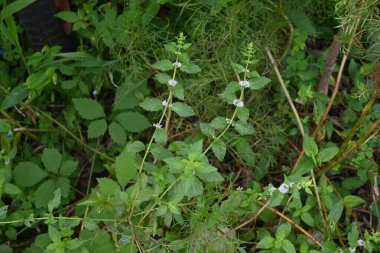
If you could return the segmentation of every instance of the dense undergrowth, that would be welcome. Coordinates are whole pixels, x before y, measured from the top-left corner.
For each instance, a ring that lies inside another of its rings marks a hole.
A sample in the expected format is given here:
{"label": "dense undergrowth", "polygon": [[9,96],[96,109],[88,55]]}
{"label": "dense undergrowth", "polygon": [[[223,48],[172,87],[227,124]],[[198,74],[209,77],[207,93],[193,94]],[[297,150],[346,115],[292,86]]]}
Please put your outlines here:
{"label": "dense undergrowth", "polygon": [[380,6],[375,0],[267,1],[207,0],[185,1],[166,0],[128,1],[73,1],[73,11],[58,13],[58,18],[72,23],[78,42],[77,52],[61,52],[60,46],[44,47],[39,53],[32,50],[15,14],[23,1],[2,2],[0,16],[0,162],[0,252],[272,252],[301,253],[332,252],[380,252],[378,169],[380,162],[380,72]]}

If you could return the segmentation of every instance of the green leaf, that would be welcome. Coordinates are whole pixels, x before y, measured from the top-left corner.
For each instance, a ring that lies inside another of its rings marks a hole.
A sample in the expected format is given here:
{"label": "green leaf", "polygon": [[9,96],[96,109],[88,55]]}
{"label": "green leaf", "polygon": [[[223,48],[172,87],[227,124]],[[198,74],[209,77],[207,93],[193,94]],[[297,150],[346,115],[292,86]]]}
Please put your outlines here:
{"label": "green leaf", "polygon": [[6,96],[3,100],[1,104],[0,109],[5,110],[11,107],[20,103],[27,97],[29,93],[29,89],[24,85],[20,85],[18,86],[17,86],[11,91],[9,95]]}
{"label": "green leaf", "polygon": [[241,65],[236,63],[231,63],[232,68],[239,73],[243,72],[245,70],[244,66]]}
{"label": "green leaf", "polygon": [[162,110],[164,106],[163,107],[162,101],[156,98],[153,98],[149,97],[151,98],[146,98],[139,104],[144,110],[149,111],[158,111]]}
{"label": "green leaf", "polygon": [[218,116],[219,117],[214,118],[210,123],[211,126],[215,129],[224,129],[227,125],[226,119],[222,117]]}
{"label": "green leaf", "polygon": [[75,12],[69,11],[64,11],[57,13],[55,16],[65,21],[70,23],[74,23],[80,20],[78,16]]}
{"label": "green leaf", "polygon": [[168,81],[172,79],[171,78],[168,74],[164,73],[159,73],[155,75],[156,80],[161,84],[168,84]]}
{"label": "green leaf", "polygon": [[81,117],[85,119],[92,120],[103,117],[105,117],[104,109],[100,103],[94,100],[86,98],[74,98],[73,101],[75,107]]}
{"label": "green leaf", "polygon": [[13,195],[17,195],[21,193],[22,192],[20,188],[17,186],[13,184],[9,183],[5,183],[3,186],[3,190],[4,194]]}
{"label": "green leaf", "polygon": [[173,103],[172,108],[173,111],[177,113],[180,117],[189,117],[195,115],[195,113],[193,109],[188,105],[184,103],[180,102],[175,102],[177,103]]}
{"label": "green leaf", "polygon": [[89,139],[96,138],[100,137],[104,135],[107,129],[107,123],[105,119],[100,119],[98,120],[92,121],[89,125],[87,135]]}
{"label": "green leaf", "polygon": [[0,21],[2,21],[11,16],[15,14],[29,5],[37,1],[35,0],[17,0],[4,7],[4,5],[1,7],[3,8],[1,12],[0,13]]}
{"label": "green leaf", "polygon": [[37,189],[35,192],[34,199],[35,206],[38,208],[45,207],[46,207],[49,202],[54,196],[54,192],[57,188],[55,183],[53,179],[49,179],[41,184]]}
{"label": "green leaf", "polygon": [[256,160],[256,156],[253,151],[249,142],[244,139],[240,139],[237,144],[236,147],[237,151],[239,155],[248,165],[252,166],[254,165]]}
{"label": "green leaf", "polygon": [[184,94],[185,92],[182,84],[180,83],[179,82],[176,86],[171,88],[171,89],[173,96],[181,100],[184,100]]}
{"label": "green leaf", "polygon": [[167,149],[161,146],[157,146],[151,149],[152,156],[153,155],[157,160],[161,161],[160,160],[168,159],[166,158],[172,157],[172,153]]}
{"label": "green leaf", "polygon": [[309,135],[305,134],[303,141],[303,148],[306,155],[310,157],[315,157],[318,153],[318,147],[315,141]]}
{"label": "green leaf", "polygon": [[311,227],[314,227],[314,223],[315,224],[313,216],[307,212],[303,212],[301,215],[301,217],[302,221],[303,221],[308,225]]}
{"label": "green leaf", "polygon": [[61,190],[62,197],[67,198],[70,191],[70,180],[68,178],[64,177],[59,177],[53,181],[55,181],[55,189],[60,188]]}
{"label": "green leaf", "polygon": [[333,207],[331,209],[328,216],[328,220],[333,222],[335,225],[338,222],[342,214],[344,207],[343,203],[341,201],[337,201]]}
{"label": "green leaf", "polygon": [[42,155],[42,161],[44,165],[47,170],[56,174],[58,174],[58,170],[61,164],[62,160],[62,156],[59,152],[59,151],[53,148],[45,148]]}
{"label": "green leaf", "polygon": [[201,70],[198,65],[192,64],[183,64],[180,69],[186,73],[190,74],[193,73],[197,73],[201,71]]}
{"label": "green leaf", "polygon": [[249,109],[245,107],[239,107],[241,108],[237,108],[236,113],[237,116],[239,120],[244,121],[242,122],[247,122],[247,121],[249,117]]}
{"label": "green leaf", "polygon": [[351,195],[349,195],[344,197],[344,202],[347,206],[351,207],[351,208],[362,204],[365,203],[365,200],[357,196]]}
{"label": "green leaf", "polygon": [[296,251],[294,245],[290,242],[292,241],[286,240],[284,240],[283,239],[282,244],[281,246],[283,250],[287,253],[296,253]]}
{"label": "green leaf", "polygon": [[254,128],[248,123],[239,120],[235,122],[234,127],[237,132],[241,135],[247,135],[254,134],[255,132]]}
{"label": "green leaf", "polygon": [[301,176],[307,173],[311,173],[310,172],[313,168],[314,167],[314,163],[312,159],[306,156],[304,156],[300,161],[295,170],[294,175]]}
{"label": "green leaf", "polygon": [[259,241],[259,242],[256,247],[256,248],[261,249],[269,249],[273,248],[274,244],[274,238],[270,236],[267,236],[265,237]]}
{"label": "green leaf", "polygon": [[124,129],[130,132],[140,132],[150,127],[151,125],[147,118],[143,115],[139,113],[135,112],[124,112],[119,114],[116,118],[116,119]]}
{"label": "green leaf", "polygon": [[46,172],[39,168],[36,164],[29,162],[20,162],[16,167],[14,171],[14,179],[17,185],[23,187],[29,187],[33,186],[39,182],[48,175]]}
{"label": "green leaf", "polygon": [[60,174],[62,176],[67,177],[71,176],[75,170],[76,170],[78,166],[78,162],[73,160],[68,160],[63,163],[61,167],[59,175]]}
{"label": "green leaf", "polygon": [[157,143],[162,144],[166,144],[168,139],[168,133],[164,130],[166,129],[161,128],[157,128],[154,134],[154,138],[156,142]]}
{"label": "green leaf", "polygon": [[329,161],[337,155],[339,151],[339,148],[337,147],[329,147],[320,151],[318,155],[320,161],[323,162],[327,162]]}
{"label": "green leaf", "polygon": [[145,10],[144,14],[142,16],[141,21],[144,26],[149,24],[157,14],[159,12],[160,8],[160,4],[156,1],[149,1],[149,3]]}
{"label": "green leaf", "polygon": [[203,194],[203,187],[200,181],[195,177],[191,175],[192,176],[187,176],[181,177],[180,186],[180,187],[182,191],[181,193],[188,197],[188,199],[192,198],[193,197],[199,196]]}
{"label": "green leaf", "polygon": [[250,86],[252,90],[259,90],[265,87],[271,80],[265,77],[257,77],[250,80],[250,82],[251,86]]}
{"label": "green leaf", "polygon": [[215,135],[215,131],[211,126],[210,124],[206,123],[200,123],[200,127],[201,131],[205,136],[214,137]]}
{"label": "green leaf", "polygon": [[176,157],[172,157],[164,159],[164,162],[168,164],[170,172],[173,173],[178,173],[182,172],[185,166],[185,164],[180,158]]}
{"label": "green leaf", "polygon": [[49,201],[48,205],[48,209],[49,213],[52,213],[54,209],[58,208],[61,203],[61,189],[59,188],[54,191],[54,195],[53,199]]}
{"label": "green leaf", "polygon": [[125,130],[116,122],[114,121],[109,125],[108,130],[110,135],[113,141],[118,144],[122,146],[124,146],[126,142],[127,136]]}
{"label": "green leaf", "polygon": [[61,241],[61,236],[58,230],[57,230],[51,225],[49,225],[48,230],[49,238],[50,238],[52,242],[57,243]]}
{"label": "green leaf", "polygon": [[212,144],[211,148],[213,152],[219,161],[223,161],[226,153],[226,147],[225,143],[222,140],[218,139],[220,140],[215,140]]}
{"label": "green leaf", "polygon": [[137,175],[138,166],[136,162],[136,154],[133,152],[129,152],[125,150],[116,158],[115,169],[116,177],[120,185],[124,188],[130,180],[135,178]]}
{"label": "green leaf", "polygon": [[158,62],[154,64],[153,63],[153,67],[162,71],[166,71],[174,69],[172,68],[174,67],[172,62],[168,60],[162,60]]}
{"label": "green leaf", "polygon": [[288,223],[284,223],[282,224],[277,228],[276,235],[276,239],[280,239],[281,240],[285,239],[290,233],[291,231],[291,225]]}

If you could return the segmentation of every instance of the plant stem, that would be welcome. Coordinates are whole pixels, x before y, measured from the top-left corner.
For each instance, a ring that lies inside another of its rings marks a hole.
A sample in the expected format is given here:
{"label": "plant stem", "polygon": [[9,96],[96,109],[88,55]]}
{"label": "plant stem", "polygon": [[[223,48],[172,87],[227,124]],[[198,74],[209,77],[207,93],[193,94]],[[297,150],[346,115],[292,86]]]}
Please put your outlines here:
{"label": "plant stem", "polygon": [[288,91],[287,88],[275,61],[269,49],[267,48],[265,48],[266,51],[269,58],[274,69],[281,86],[287,98],[289,104],[292,110],[295,117],[302,136],[304,136],[304,129],[301,120],[297,111],[295,107]]}

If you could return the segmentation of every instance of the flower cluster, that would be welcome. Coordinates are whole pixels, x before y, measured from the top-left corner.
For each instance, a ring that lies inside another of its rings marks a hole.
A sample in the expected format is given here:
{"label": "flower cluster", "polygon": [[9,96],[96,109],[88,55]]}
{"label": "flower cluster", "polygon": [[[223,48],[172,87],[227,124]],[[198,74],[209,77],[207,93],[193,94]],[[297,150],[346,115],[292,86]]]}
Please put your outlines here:
{"label": "flower cluster", "polygon": [[250,88],[250,82],[246,80],[242,80],[244,81],[239,81],[239,85],[245,88]]}
{"label": "flower cluster", "polygon": [[170,105],[167,100],[163,100],[162,103],[163,106],[166,107],[172,107],[172,106],[171,102]]}
{"label": "flower cluster", "polygon": [[162,125],[158,123],[154,123],[153,126],[157,128],[162,128]]}
{"label": "flower cluster", "polygon": [[233,101],[233,105],[235,105],[235,106],[240,108],[243,107],[244,107],[244,102],[238,99],[234,99]]}
{"label": "flower cluster", "polygon": [[168,85],[171,87],[175,87],[177,85],[177,81],[172,79],[168,81]]}
{"label": "flower cluster", "polygon": [[177,67],[175,68],[180,68],[182,65],[182,63],[177,61],[173,63],[173,66]]}

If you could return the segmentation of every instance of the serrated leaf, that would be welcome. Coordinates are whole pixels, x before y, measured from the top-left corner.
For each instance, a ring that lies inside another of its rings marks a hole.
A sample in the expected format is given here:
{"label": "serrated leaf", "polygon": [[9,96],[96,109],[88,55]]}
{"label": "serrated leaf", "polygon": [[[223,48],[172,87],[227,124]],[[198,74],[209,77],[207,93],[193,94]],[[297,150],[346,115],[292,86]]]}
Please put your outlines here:
{"label": "serrated leaf", "polygon": [[275,241],[273,237],[269,236],[267,236],[265,237],[259,241],[259,242],[256,247],[256,248],[261,249],[269,249],[273,247],[274,245],[274,241]]}
{"label": "serrated leaf", "polygon": [[103,117],[105,117],[104,109],[100,103],[94,100],[86,98],[74,98],[73,101],[75,107],[81,117],[85,119],[92,120]]}
{"label": "serrated leaf", "polygon": [[307,212],[303,212],[301,215],[301,217],[302,221],[303,221],[308,225],[311,227],[314,227],[314,223],[315,224],[313,216]]}
{"label": "serrated leaf", "polygon": [[254,134],[255,132],[254,128],[248,123],[239,120],[235,122],[234,127],[237,132],[242,135],[247,135]]}
{"label": "serrated leaf", "polygon": [[42,155],[42,161],[44,165],[47,170],[56,174],[58,174],[58,170],[61,164],[62,160],[62,156],[59,151],[53,148],[45,148]]}
{"label": "serrated leaf", "polygon": [[219,161],[223,161],[224,157],[226,153],[226,147],[225,143],[221,140],[219,139],[220,140],[215,140],[212,144],[211,148],[213,152]]}
{"label": "serrated leaf", "polygon": [[184,72],[189,74],[196,73],[200,72],[201,70],[198,65],[192,64],[183,64],[180,69]]}
{"label": "serrated leaf", "polygon": [[327,162],[334,158],[338,153],[339,152],[339,148],[337,147],[329,147],[320,151],[318,155],[320,162]]}
{"label": "serrated leaf", "polygon": [[137,176],[137,172],[138,168],[136,161],[136,155],[135,153],[124,150],[116,159],[115,168],[116,177],[120,185],[124,188],[130,180],[135,178]]}
{"label": "serrated leaf", "polygon": [[180,184],[181,193],[188,197],[188,199],[198,196],[202,195],[203,191],[203,187],[201,182],[195,177],[191,175],[192,176],[181,177]]}
{"label": "serrated leaf", "polygon": [[167,71],[173,69],[173,67],[174,67],[172,62],[168,60],[163,60],[159,61],[157,63],[153,64],[153,67],[162,71]]}
{"label": "serrated leaf", "polygon": [[181,100],[184,100],[184,94],[185,92],[182,84],[180,83],[177,84],[177,85],[171,88],[171,89],[173,96]]}
{"label": "serrated leaf", "polygon": [[57,243],[61,241],[61,236],[58,230],[56,229],[51,225],[49,225],[48,230],[49,237],[53,243]]}
{"label": "serrated leaf", "polygon": [[159,111],[163,109],[163,106],[162,101],[156,98],[145,98],[144,101],[143,101],[139,104],[144,110],[149,111]]}
{"label": "serrated leaf", "polygon": [[193,109],[188,105],[184,103],[180,102],[175,102],[177,103],[173,103],[172,108],[172,110],[176,113],[181,117],[189,117],[195,115],[195,113]]}
{"label": "serrated leaf", "polygon": [[308,135],[306,133],[303,139],[303,148],[306,155],[310,157],[315,157],[318,153],[318,147],[315,141]]}
{"label": "serrated leaf", "polygon": [[164,73],[159,73],[155,75],[156,80],[161,84],[168,84],[168,81],[172,79],[171,78],[168,74]]}
{"label": "serrated leaf", "polygon": [[333,207],[331,209],[328,216],[328,221],[334,222],[332,223],[335,224],[339,221],[339,220],[342,214],[344,207],[343,203],[341,201],[337,201]]}
{"label": "serrated leaf", "polygon": [[161,128],[157,128],[154,134],[154,138],[156,142],[157,143],[162,144],[166,144],[167,142],[168,137],[168,133],[164,130],[166,129]]}
{"label": "serrated leaf", "polygon": [[178,173],[182,172],[186,164],[184,163],[183,162],[180,158],[176,157],[165,158],[164,161],[167,165],[168,164],[170,172],[174,173]]}
{"label": "serrated leaf", "polygon": [[249,142],[244,139],[241,139],[236,145],[236,149],[241,158],[249,165],[252,166],[254,165],[256,160],[256,156],[253,151]]}
{"label": "serrated leaf", "polygon": [[89,125],[87,135],[89,139],[96,138],[100,137],[104,135],[107,129],[107,123],[105,119],[100,119],[98,120],[92,121]]}
{"label": "serrated leaf", "polygon": [[236,113],[237,116],[239,120],[244,121],[242,122],[247,122],[247,121],[249,117],[249,109],[245,107],[239,107],[241,108],[237,108]]}
{"label": "serrated leaf", "polygon": [[215,129],[223,129],[227,126],[227,122],[225,118],[219,116],[215,118],[210,122],[210,125]]}
{"label": "serrated leaf", "polygon": [[54,194],[53,200],[52,198],[48,203],[48,209],[49,213],[52,213],[54,209],[58,208],[61,203],[61,189],[59,188],[55,190],[53,194]]}
{"label": "serrated leaf", "polygon": [[357,196],[351,195],[349,195],[344,197],[344,202],[347,206],[351,207],[351,208],[362,204],[365,203],[365,200]]}
{"label": "serrated leaf", "polygon": [[206,123],[200,123],[200,128],[202,133],[206,136],[212,137],[215,136],[215,131],[211,126],[210,124]]}
{"label": "serrated leaf", "polygon": [[296,252],[294,245],[290,242],[292,241],[287,240],[283,240],[282,243],[281,248],[287,253],[296,253]]}
{"label": "serrated leaf", "polygon": [[38,208],[45,207],[46,207],[49,202],[54,196],[54,192],[57,188],[55,183],[53,179],[49,179],[41,184],[37,189],[35,192],[34,199],[35,206]]}
{"label": "serrated leaf", "polygon": [[265,87],[271,80],[265,77],[258,77],[254,78],[250,80],[251,86],[250,86],[252,90],[259,90]]}
{"label": "serrated leaf", "polygon": [[108,130],[110,135],[113,141],[118,144],[122,146],[124,146],[127,138],[125,130],[116,122],[114,121],[109,125]]}
{"label": "serrated leaf", "polygon": [[224,179],[221,174],[216,170],[218,169],[208,164],[201,164],[201,165],[197,170],[197,176],[201,179],[206,182],[223,182],[224,180]]}
{"label": "serrated leaf", "polygon": [[143,115],[139,113],[135,112],[124,112],[119,114],[116,118],[116,119],[124,129],[130,132],[140,132],[150,127],[151,125],[147,118]]}
{"label": "serrated leaf", "polygon": [[29,187],[33,186],[39,182],[48,175],[46,172],[39,168],[36,164],[29,162],[20,162],[16,167],[13,173],[14,173],[14,179],[17,185],[23,187]]}
{"label": "serrated leaf", "polygon": [[243,72],[245,70],[244,66],[241,65],[236,63],[232,63],[231,65],[233,69],[239,73]]}
{"label": "serrated leaf", "polygon": [[17,186],[13,184],[9,183],[5,183],[3,186],[3,192],[4,194],[13,195],[17,195],[21,193],[22,192],[20,188]]}
{"label": "serrated leaf", "polygon": [[59,173],[61,176],[68,177],[72,175],[75,170],[76,170],[78,166],[78,162],[73,160],[68,160],[63,163],[60,169],[60,173]]}
{"label": "serrated leaf", "polygon": [[157,147],[153,147],[151,150],[152,155],[158,160],[163,160],[172,157],[172,153],[167,149],[161,146],[155,146]]}
{"label": "serrated leaf", "polygon": [[291,225],[288,223],[284,223],[282,224],[277,228],[276,235],[276,239],[281,239],[281,240],[285,238],[290,234],[291,230]]}

